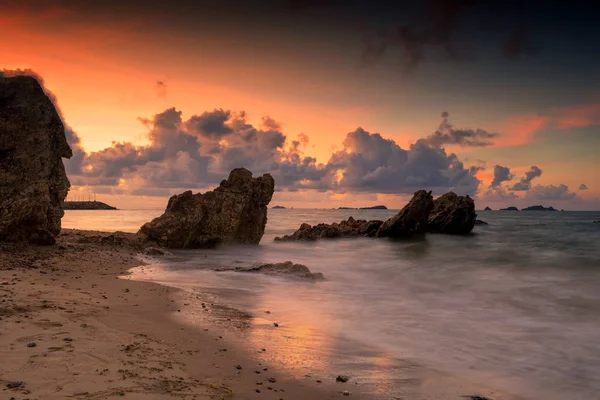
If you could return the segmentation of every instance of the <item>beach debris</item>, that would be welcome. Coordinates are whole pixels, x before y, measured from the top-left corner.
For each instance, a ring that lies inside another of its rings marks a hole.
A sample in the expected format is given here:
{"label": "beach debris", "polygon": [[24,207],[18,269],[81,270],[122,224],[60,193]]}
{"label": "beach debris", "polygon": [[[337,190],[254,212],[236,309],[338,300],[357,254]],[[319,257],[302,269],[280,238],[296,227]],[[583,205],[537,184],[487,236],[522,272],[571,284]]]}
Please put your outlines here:
{"label": "beach debris", "polygon": [[172,255],[172,253],[164,249],[157,247],[152,246],[148,246],[143,250],[143,254],[145,255],[152,256],[159,256]]}
{"label": "beach debris", "polygon": [[[322,273],[312,273],[309,268],[301,264],[294,264],[291,260],[279,263],[271,263],[263,264],[257,263],[250,267],[217,268],[213,270],[222,272],[225,271],[229,271],[245,273],[259,273],[272,276],[279,276],[287,278],[306,280],[313,281],[324,280],[324,277]],[[270,311],[265,313],[270,314]]]}
{"label": "beach debris", "polygon": [[468,196],[458,196],[453,192],[449,192],[435,199],[433,209],[429,215],[428,224],[428,232],[451,234],[466,234],[471,232],[476,222],[477,215],[475,211],[475,207],[474,200]]}
{"label": "beach debris", "polygon": [[17,75],[19,76],[0,76],[0,174],[0,241],[9,241],[28,242],[41,245],[51,245],[56,243],[56,238],[61,230],[61,219],[64,214],[62,204],[68,192],[70,184],[66,175],[62,159],[72,157],[73,153],[67,142],[64,125],[56,108],[40,82],[33,76]]}
{"label": "beach debris", "polygon": [[336,379],[336,382],[340,382],[345,383],[349,380],[349,377],[345,375],[338,375]]}
{"label": "beach debris", "polygon": [[193,194],[191,190],[171,197],[164,214],[145,224],[140,228],[138,235],[142,238],[168,248],[211,248],[220,243],[258,244],[264,233],[267,217],[267,206],[271,199],[274,191],[274,180],[270,174],[252,178],[252,172],[244,168],[236,168],[230,172],[228,179],[221,182],[220,186],[209,192]]}
{"label": "beach debris", "polygon": [[9,389],[15,389],[24,387],[24,382],[20,381],[13,381],[6,383],[6,387]]}

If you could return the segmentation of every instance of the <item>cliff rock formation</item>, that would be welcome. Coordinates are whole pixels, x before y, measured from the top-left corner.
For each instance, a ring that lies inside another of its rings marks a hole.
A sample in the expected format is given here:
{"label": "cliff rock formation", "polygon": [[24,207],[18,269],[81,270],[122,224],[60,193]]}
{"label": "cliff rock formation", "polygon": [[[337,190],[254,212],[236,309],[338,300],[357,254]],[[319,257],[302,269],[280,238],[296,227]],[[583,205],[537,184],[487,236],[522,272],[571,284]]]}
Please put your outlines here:
{"label": "cliff rock formation", "polygon": [[429,215],[428,224],[428,228],[429,232],[452,234],[466,234],[471,232],[476,222],[477,216],[473,199],[468,196],[459,196],[452,192],[448,192],[435,200],[433,209]]}
{"label": "cliff rock formation", "polygon": [[242,168],[232,170],[227,180],[222,181],[219,187],[203,194],[193,194],[189,191],[171,197],[163,215],[142,226],[138,233],[147,240],[156,242],[162,246],[170,248],[202,248],[213,247],[220,243],[235,243],[258,244],[263,235],[267,219],[267,206],[272,197],[274,189],[274,179],[268,174],[254,178],[249,170]]}
{"label": "cliff rock formation", "polygon": [[37,244],[53,244],[61,229],[61,219],[64,213],[61,205],[70,187],[61,158],[70,158],[72,153],[65,136],[65,128],[54,105],[35,78],[26,76],[4,77],[0,75],[0,241],[25,241]]}
{"label": "cliff rock formation", "polygon": [[424,190],[418,190],[414,195],[407,205],[396,215],[383,223],[377,232],[377,237],[384,237],[401,238],[424,234],[427,232],[428,224],[428,217],[434,205],[431,193]]}

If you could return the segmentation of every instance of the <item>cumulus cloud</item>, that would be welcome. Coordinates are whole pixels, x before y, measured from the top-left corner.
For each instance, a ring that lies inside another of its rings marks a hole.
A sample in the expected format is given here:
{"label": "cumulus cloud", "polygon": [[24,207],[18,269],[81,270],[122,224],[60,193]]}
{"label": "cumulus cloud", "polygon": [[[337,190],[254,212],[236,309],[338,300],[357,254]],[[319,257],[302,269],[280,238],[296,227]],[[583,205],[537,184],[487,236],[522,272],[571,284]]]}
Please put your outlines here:
{"label": "cumulus cloud", "polygon": [[580,184],[579,189],[579,190],[583,191],[588,190],[588,188],[586,184]]}
{"label": "cumulus cloud", "polygon": [[[318,163],[316,158],[303,155],[311,140],[303,133],[291,141],[281,130],[281,125],[269,117],[263,117],[260,128],[248,123],[245,113],[234,113],[228,110],[219,109],[194,115],[184,121],[181,111],[170,108],[152,118],[139,118],[148,129],[149,146],[137,146],[128,142],[114,142],[109,148],[75,157],[69,170],[74,182],[95,186],[130,187],[130,192],[167,195],[172,188],[200,188],[216,184],[233,168],[245,167],[256,173],[270,172],[276,180],[278,190],[297,191],[301,189],[330,190],[341,192],[368,192],[406,194],[421,188],[427,188],[439,193],[449,190],[472,194],[476,193],[480,182],[476,175],[482,166],[465,167],[455,154],[447,153],[441,142],[422,138],[406,149],[376,133],[370,133],[361,128],[347,134],[341,150],[334,152],[326,163]],[[71,131],[70,143],[78,146],[79,138]]]}
{"label": "cumulus cloud", "polygon": [[512,180],[514,176],[510,171],[510,169],[511,168],[498,165],[494,166],[494,177],[491,183],[491,187],[497,187],[503,182]]}
{"label": "cumulus cloud", "polygon": [[564,184],[554,185],[537,185],[530,189],[527,193],[527,198],[539,200],[570,200],[574,199],[577,195],[569,190],[568,186]]}
{"label": "cumulus cloud", "polygon": [[357,130],[348,134],[343,144],[343,149],[334,153],[327,165],[328,171],[333,180],[332,186],[341,191],[372,191],[382,193],[409,193],[421,188],[428,188],[437,192],[452,190],[463,193],[475,193],[480,183],[475,175],[480,168],[476,167],[465,168],[464,164],[460,162],[455,154],[447,154],[444,148],[433,146],[427,139],[420,139],[406,150],[397,145],[393,140],[385,139],[378,133],[370,133],[359,127]]}
{"label": "cumulus cloud", "polygon": [[446,111],[441,114],[442,120],[438,129],[434,133],[427,137],[427,139],[433,146],[454,145],[459,145],[465,147],[478,147],[489,146],[493,144],[492,139],[498,136],[498,134],[488,132],[482,129],[455,129],[449,121],[449,115]]}
{"label": "cumulus cloud", "polygon": [[516,191],[526,191],[531,189],[531,181],[537,177],[542,176],[542,170],[536,166],[532,166],[529,171],[525,172],[525,176],[522,177],[519,182],[515,183],[511,188],[511,190]]}

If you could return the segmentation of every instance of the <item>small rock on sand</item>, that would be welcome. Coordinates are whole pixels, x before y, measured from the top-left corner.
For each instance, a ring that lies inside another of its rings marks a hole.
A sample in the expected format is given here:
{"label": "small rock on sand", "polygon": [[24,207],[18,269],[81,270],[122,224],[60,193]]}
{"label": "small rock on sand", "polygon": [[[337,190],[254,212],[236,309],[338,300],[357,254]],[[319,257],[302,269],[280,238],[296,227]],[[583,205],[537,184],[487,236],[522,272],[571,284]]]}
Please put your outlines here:
{"label": "small rock on sand", "polygon": [[27,347],[32,348],[37,346],[38,345],[34,342],[31,342],[27,344]]}
{"label": "small rock on sand", "polygon": [[339,375],[336,379],[337,382],[341,382],[344,383],[348,381],[349,379],[349,377],[344,375]]}

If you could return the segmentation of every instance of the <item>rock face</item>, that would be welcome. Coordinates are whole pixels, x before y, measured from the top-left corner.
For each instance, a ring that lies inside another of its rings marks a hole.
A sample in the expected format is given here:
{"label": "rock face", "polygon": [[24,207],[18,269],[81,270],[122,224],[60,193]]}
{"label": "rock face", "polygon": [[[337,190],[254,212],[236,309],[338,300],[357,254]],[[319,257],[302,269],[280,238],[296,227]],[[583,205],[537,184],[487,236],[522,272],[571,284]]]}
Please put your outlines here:
{"label": "rock face", "polygon": [[448,192],[435,200],[433,209],[429,215],[428,226],[430,232],[450,234],[466,234],[471,232],[476,222],[477,216],[473,199],[468,196],[459,196],[452,192]]}
{"label": "rock face", "polygon": [[434,206],[433,199],[431,193],[424,190],[418,190],[408,204],[396,215],[383,223],[377,232],[377,237],[385,237],[400,238],[423,234],[427,232],[428,224],[428,217]]}
{"label": "rock face", "polygon": [[312,273],[309,268],[301,264],[295,264],[289,260],[281,263],[257,264],[250,267],[220,268],[215,271],[229,271],[249,273],[260,273],[273,276],[279,276],[287,278],[307,280],[313,281],[324,280],[323,273]]}
{"label": "rock face", "polygon": [[254,178],[249,170],[242,168],[232,170],[227,180],[222,181],[219,187],[203,194],[194,194],[190,191],[171,197],[163,215],[142,226],[138,234],[148,240],[169,248],[202,248],[213,247],[220,243],[235,243],[258,244],[263,235],[267,219],[267,206],[272,197],[274,189],[274,179],[268,174]]}
{"label": "rock face", "polygon": [[344,220],[339,223],[325,224],[324,223],[313,226],[306,223],[302,224],[298,230],[291,235],[286,235],[282,237],[276,237],[274,241],[309,241],[326,238],[331,238],[354,237],[361,236],[372,237],[376,235],[378,229],[383,223],[383,221],[375,220],[368,221],[366,220],[356,220],[352,217],[349,217],[348,220]]}
{"label": "rock face", "polygon": [[25,241],[37,244],[53,244],[61,229],[61,219],[64,213],[61,205],[67,195],[70,185],[66,175],[62,159],[71,157],[72,153],[65,136],[65,128],[55,107],[35,78],[25,76],[5,77],[0,76],[0,241]]}

